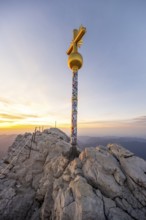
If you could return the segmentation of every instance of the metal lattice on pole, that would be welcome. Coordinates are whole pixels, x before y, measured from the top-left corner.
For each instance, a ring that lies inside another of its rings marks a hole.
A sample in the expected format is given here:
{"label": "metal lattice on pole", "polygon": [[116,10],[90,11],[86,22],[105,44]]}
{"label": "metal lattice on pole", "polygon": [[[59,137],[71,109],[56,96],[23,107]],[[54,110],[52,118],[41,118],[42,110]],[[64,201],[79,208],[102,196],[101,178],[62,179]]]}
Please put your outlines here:
{"label": "metal lattice on pole", "polygon": [[81,54],[78,51],[78,47],[80,47],[83,42],[82,39],[84,35],[86,32],[86,28],[82,26],[78,29],[79,30],[75,29],[73,31],[73,39],[68,50],[67,49],[68,61],[68,65],[70,69],[71,69],[73,73],[72,86],[72,119],[71,124],[72,122],[71,129],[71,143],[73,148],[76,148],[77,144],[77,116],[78,98],[78,70],[82,67],[83,63],[83,59]]}
{"label": "metal lattice on pole", "polygon": [[71,135],[71,144],[74,146],[78,145],[77,144],[77,115],[78,99],[78,72],[73,72],[72,81],[72,120]]}

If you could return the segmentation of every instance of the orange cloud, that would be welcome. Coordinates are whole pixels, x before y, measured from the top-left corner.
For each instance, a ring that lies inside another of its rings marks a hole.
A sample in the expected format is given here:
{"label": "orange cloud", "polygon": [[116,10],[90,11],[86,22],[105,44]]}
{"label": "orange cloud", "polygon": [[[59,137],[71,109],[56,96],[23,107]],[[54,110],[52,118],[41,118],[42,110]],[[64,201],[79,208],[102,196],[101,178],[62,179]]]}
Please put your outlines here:
{"label": "orange cloud", "polygon": [[0,116],[0,118],[9,119],[17,119],[15,120],[30,118],[38,118],[39,116],[38,115],[26,114],[19,114],[15,115],[13,114],[9,114],[1,113]]}

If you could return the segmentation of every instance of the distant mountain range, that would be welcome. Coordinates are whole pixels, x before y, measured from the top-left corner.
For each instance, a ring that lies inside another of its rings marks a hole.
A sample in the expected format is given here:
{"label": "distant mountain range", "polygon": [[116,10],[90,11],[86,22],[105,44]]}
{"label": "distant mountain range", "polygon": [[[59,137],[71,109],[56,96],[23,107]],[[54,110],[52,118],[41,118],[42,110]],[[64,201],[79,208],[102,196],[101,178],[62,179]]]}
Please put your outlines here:
{"label": "distant mountain range", "polygon": [[146,139],[142,138],[126,137],[96,137],[82,136],[78,136],[79,144],[82,148],[89,147],[95,147],[99,145],[101,145],[105,146],[110,143],[116,143],[121,145],[126,148],[132,152],[136,155],[146,160]]}

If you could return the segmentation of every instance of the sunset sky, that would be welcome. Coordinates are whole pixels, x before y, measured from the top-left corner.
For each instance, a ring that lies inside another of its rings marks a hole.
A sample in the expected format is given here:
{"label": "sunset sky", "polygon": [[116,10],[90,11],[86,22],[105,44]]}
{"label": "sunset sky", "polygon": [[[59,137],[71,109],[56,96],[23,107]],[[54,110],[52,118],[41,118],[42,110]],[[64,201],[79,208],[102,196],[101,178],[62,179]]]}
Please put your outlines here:
{"label": "sunset sky", "polygon": [[32,129],[36,126],[53,126],[56,120],[58,128],[65,128],[69,131],[71,116],[71,96],[72,74],[67,65],[67,57],[66,52],[72,39],[72,30],[79,27],[81,24],[87,28],[87,32],[84,38],[84,43],[80,50],[84,60],[83,68],[79,72],[79,107],[78,111],[79,133],[81,135],[86,134],[94,136],[109,135],[146,137],[146,0],[94,0],[88,1],[80,0],[34,0],[30,1],[8,0],[0,0],[0,134],[7,133],[23,132]]}

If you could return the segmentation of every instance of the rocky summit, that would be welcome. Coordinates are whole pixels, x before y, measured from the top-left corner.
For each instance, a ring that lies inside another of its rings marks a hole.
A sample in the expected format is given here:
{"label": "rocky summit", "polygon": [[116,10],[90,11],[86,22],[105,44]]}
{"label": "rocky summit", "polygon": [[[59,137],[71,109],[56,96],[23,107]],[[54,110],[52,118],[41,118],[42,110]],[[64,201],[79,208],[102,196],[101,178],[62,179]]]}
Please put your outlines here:
{"label": "rocky summit", "polygon": [[146,220],[146,161],[136,156],[132,153],[124,148],[115,144],[111,144],[106,147],[101,146],[86,148],[82,150],[77,158],[70,160],[65,156],[71,147],[69,139],[66,134],[58,129],[48,129],[41,132],[37,132],[33,134],[29,133],[22,135],[18,135],[13,144],[9,149],[7,156],[0,161],[0,219],[3,220],[89,220]]}

